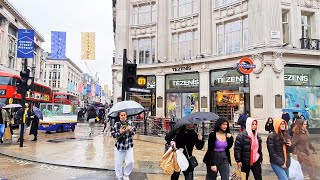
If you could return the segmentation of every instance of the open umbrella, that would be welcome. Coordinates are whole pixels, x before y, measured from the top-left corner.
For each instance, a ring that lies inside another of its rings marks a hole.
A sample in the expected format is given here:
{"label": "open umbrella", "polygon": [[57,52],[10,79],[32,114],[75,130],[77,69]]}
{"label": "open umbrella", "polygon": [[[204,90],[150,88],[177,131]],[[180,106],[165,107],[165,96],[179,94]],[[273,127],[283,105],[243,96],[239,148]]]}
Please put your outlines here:
{"label": "open umbrella", "polygon": [[35,106],[32,107],[33,111],[37,117],[41,120],[43,120],[43,114],[41,110],[42,109],[40,109]]}
{"label": "open umbrella", "polygon": [[119,102],[113,105],[113,106],[110,110],[107,116],[112,117],[117,117],[119,112],[123,112],[123,111],[127,113],[127,116],[130,116],[138,114],[144,111],[144,107],[138,103],[130,100],[131,101],[125,101]]}
{"label": "open umbrella", "polygon": [[19,104],[9,104],[4,106],[1,108],[6,108],[4,109],[9,108],[7,109],[12,108],[19,108],[23,107]]}
{"label": "open umbrella", "polygon": [[218,119],[220,117],[216,114],[211,112],[197,112],[190,114],[182,118],[176,123],[175,128],[178,128],[184,125],[191,124],[196,124],[200,123],[204,121],[213,121]]}

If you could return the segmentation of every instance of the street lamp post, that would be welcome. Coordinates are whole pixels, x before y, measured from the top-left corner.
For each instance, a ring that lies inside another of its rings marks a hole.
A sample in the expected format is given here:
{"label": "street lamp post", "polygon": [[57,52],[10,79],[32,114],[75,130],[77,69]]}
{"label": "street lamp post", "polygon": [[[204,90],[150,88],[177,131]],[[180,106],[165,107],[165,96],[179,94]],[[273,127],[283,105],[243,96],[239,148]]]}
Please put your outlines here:
{"label": "street lamp post", "polygon": [[26,114],[25,110],[26,96],[27,89],[30,89],[32,84],[33,84],[33,79],[34,78],[30,77],[30,70],[28,69],[27,62],[27,58],[24,58],[22,61],[22,71],[20,72],[21,80],[22,81],[18,82],[18,87],[22,96],[21,100],[22,112],[22,118],[20,124],[20,147],[23,147],[24,135],[24,128],[26,121]]}

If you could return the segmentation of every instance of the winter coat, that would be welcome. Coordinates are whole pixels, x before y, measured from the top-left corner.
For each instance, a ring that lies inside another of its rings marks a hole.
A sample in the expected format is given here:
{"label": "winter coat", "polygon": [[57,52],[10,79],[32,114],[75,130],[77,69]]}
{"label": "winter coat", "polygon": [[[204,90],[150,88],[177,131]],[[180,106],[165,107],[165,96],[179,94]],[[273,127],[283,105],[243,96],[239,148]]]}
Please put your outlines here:
{"label": "winter coat", "polygon": [[265,125],[265,131],[269,131],[267,132],[272,133],[274,130],[273,123],[271,123],[267,122]]}
{"label": "winter coat", "polygon": [[174,139],[173,139],[176,143],[176,148],[183,148],[184,150],[183,152],[186,157],[188,157],[186,150],[187,150],[190,157],[191,155],[192,157],[194,145],[199,150],[201,150],[202,149],[204,145],[204,141],[203,140],[199,140],[198,137],[197,133],[193,130],[189,130],[184,127],[186,126],[184,126],[180,128],[180,129],[177,133]]}
{"label": "winter coat", "polygon": [[[220,131],[219,130],[220,125],[225,122],[227,122],[228,123],[226,132],[224,133],[230,133],[229,124],[225,119],[221,118],[220,120],[219,118],[215,124],[214,131],[209,134],[208,142],[208,146],[207,151],[204,157],[203,162],[208,166],[216,166],[214,159],[215,155],[216,152],[214,151],[215,145],[216,140],[217,140],[216,136],[216,132]],[[231,136],[230,138],[226,138],[227,144],[227,146],[225,150],[226,155],[228,159],[228,161],[231,167],[230,149],[233,145],[233,137]]]}
{"label": "winter coat", "polygon": [[303,153],[307,155],[310,155],[310,151],[308,150],[312,150],[315,151],[315,149],[311,142],[309,135],[306,133],[294,133],[292,139],[292,143],[295,148],[294,152],[297,153]]}
{"label": "winter coat", "polygon": [[97,115],[95,111],[91,111],[89,110],[88,112],[87,121],[89,121],[89,119],[92,119],[97,117]]}
{"label": "winter coat", "polygon": [[[248,136],[248,134],[246,130],[241,133],[237,135],[235,142],[234,151],[235,161],[238,162],[242,162],[243,164],[250,165],[251,146],[251,140]],[[258,152],[260,155],[260,156],[258,161],[261,162],[263,161],[262,148],[262,140],[259,134],[257,137],[258,138],[259,148]]]}
{"label": "winter coat", "polygon": [[[291,162],[290,159],[290,153],[292,153],[294,149],[293,146],[288,146],[286,142],[284,140],[280,135],[278,131],[281,123],[282,121],[286,122],[285,121],[279,118],[275,118],[277,119],[274,119],[274,132],[268,136],[267,141],[267,146],[269,154],[270,162],[271,163],[277,165],[281,167],[285,162],[285,153],[286,155],[286,164],[287,168],[289,167]],[[286,149],[286,152],[284,152],[284,145]],[[286,135],[288,139],[290,138],[289,135]]]}
{"label": "winter coat", "polygon": [[28,113],[29,118],[31,122],[30,135],[33,134],[33,135],[37,135],[38,133],[39,119],[35,114],[34,112],[29,112],[31,113]]}

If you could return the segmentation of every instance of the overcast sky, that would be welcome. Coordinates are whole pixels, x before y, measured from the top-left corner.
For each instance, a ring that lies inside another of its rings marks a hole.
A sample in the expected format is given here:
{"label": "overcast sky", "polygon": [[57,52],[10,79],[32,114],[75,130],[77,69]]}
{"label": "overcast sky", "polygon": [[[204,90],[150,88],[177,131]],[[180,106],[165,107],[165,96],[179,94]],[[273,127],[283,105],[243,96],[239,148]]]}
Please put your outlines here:
{"label": "overcast sky", "polygon": [[[97,72],[100,79],[100,84],[103,85],[108,84],[110,88],[112,84],[111,72],[111,68],[114,45],[112,27],[112,0],[9,0],[11,3],[44,38],[46,41],[43,45],[44,51],[51,52],[51,31],[63,31],[67,32],[66,51],[66,56],[75,62],[83,71],[93,75]],[[96,32],[96,61],[87,61],[87,66],[81,59],[81,32]]]}

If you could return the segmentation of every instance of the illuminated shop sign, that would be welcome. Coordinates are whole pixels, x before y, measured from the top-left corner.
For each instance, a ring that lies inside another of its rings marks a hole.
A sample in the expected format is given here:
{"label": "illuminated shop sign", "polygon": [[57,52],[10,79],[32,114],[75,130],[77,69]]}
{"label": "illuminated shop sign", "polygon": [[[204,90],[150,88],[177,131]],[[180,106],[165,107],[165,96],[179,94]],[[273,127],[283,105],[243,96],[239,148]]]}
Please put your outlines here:
{"label": "illuminated shop sign", "polygon": [[307,75],[302,74],[300,75],[291,74],[287,74],[285,75],[284,76],[284,80],[287,81],[297,82],[301,83],[306,84],[309,82],[309,76]]}
{"label": "illuminated shop sign", "polygon": [[187,80],[175,80],[171,81],[172,85],[178,87],[198,87],[199,85],[199,79],[191,79]]}

